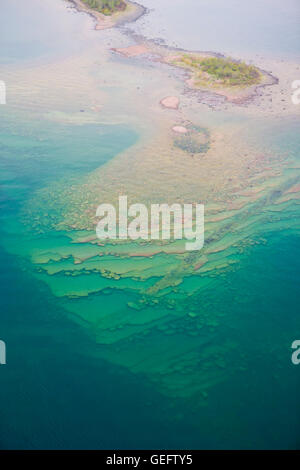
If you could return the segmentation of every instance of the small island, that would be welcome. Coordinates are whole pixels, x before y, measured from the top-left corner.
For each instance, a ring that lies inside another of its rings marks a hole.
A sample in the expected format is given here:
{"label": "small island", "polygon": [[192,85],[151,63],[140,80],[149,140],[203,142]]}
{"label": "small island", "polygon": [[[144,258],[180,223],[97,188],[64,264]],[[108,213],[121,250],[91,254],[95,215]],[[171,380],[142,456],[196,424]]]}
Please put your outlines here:
{"label": "small island", "polygon": [[69,0],[75,7],[79,11],[85,12],[92,16],[96,21],[95,29],[98,30],[108,29],[127,21],[133,21],[142,15],[145,11],[144,7],[138,4],[130,2],[129,0]]}
{"label": "small island", "polygon": [[162,61],[167,64],[181,68],[190,73],[186,83],[192,89],[204,89],[226,97],[228,101],[235,102],[244,102],[253,96],[257,87],[273,84],[276,80],[272,76],[252,65],[246,64],[245,62],[232,59],[232,58],[215,55],[208,53],[179,52],[174,54],[168,54],[164,55]]}
{"label": "small island", "polygon": [[[243,105],[252,99],[257,93],[258,88],[274,84],[279,81],[269,73],[245,62],[221,55],[216,53],[180,51],[169,47],[158,45],[151,41],[144,40],[143,42],[132,45],[128,47],[118,48],[111,49],[127,58],[139,56],[144,56],[145,59],[163,63],[181,69],[187,73],[183,75],[181,74],[179,78],[184,80],[188,88],[201,93],[205,92],[220,96],[229,102]],[[177,97],[170,96],[161,100],[160,104],[164,107],[172,109],[178,109]]]}

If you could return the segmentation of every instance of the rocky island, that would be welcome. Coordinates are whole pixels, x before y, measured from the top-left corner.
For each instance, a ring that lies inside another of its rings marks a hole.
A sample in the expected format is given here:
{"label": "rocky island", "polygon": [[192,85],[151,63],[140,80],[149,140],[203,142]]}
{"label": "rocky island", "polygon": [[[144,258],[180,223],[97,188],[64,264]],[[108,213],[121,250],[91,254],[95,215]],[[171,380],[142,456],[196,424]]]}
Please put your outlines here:
{"label": "rocky island", "polygon": [[212,92],[226,97],[228,101],[235,102],[243,102],[254,96],[257,87],[271,85],[277,82],[275,78],[253,65],[248,64],[243,61],[233,59],[229,57],[225,57],[218,54],[207,53],[177,52],[173,54],[164,55],[163,62],[183,69],[187,71],[188,75],[186,82],[189,88],[196,89],[205,89]]}
{"label": "rocky island", "polygon": [[131,21],[136,19],[144,13],[145,9],[140,5],[123,0],[68,0],[73,3],[78,11],[82,11],[90,14],[96,21],[95,29],[100,30],[111,28],[125,21]]}

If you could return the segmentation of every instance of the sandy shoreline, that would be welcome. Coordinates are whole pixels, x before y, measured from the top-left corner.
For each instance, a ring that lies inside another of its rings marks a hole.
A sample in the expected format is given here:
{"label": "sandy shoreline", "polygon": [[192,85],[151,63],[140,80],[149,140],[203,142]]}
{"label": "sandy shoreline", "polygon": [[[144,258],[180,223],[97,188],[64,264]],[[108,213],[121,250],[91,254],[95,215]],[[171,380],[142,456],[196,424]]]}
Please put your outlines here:
{"label": "sandy shoreline", "polygon": [[192,52],[180,49],[157,45],[147,40],[146,42],[123,48],[113,48],[112,50],[128,58],[147,55],[149,60],[156,62],[160,62],[174,68],[178,69],[184,73],[183,79],[188,88],[196,92],[199,91],[204,91],[225,97],[228,102],[239,104],[244,104],[250,101],[255,96],[257,96],[259,89],[273,85],[278,83],[278,78],[274,76],[270,73],[258,67],[257,68],[261,76],[261,82],[257,84],[245,87],[239,87],[235,86],[229,87],[214,87],[209,85],[205,86],[196,86],[193,79],[192,72],[171,62],[178,56],[185,53],[198,55],[207,58],[220,58],[224,59],[229,58],[222,54],[211,52]]}

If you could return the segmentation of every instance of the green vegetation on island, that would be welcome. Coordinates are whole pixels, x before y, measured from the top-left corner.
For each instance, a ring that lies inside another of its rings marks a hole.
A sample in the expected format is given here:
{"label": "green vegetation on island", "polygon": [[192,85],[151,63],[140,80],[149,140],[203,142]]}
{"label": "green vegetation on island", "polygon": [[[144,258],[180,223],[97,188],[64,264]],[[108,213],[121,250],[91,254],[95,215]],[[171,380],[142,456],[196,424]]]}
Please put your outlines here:
{"label": "green vegetation on island", "polygon": [[193,73],[193,79],[196,85],[200,86],[207,84],[226,87],[235,86],[240,87],[249,86],[257,84],[261,81],[261,75],[259,71],[256,67],[247,64],[243,62],[238,62],[228,58],[206,57],[187,54],[182,54],[172,60],[172,64],[191,70]]}
{"label": "green vegetation on island", "polygon": [[123,0],[82,0],[82,2],[92,9],[97,11],[105,15],[111,15],[116,12],[125,10],[127,6],[126,2]]}

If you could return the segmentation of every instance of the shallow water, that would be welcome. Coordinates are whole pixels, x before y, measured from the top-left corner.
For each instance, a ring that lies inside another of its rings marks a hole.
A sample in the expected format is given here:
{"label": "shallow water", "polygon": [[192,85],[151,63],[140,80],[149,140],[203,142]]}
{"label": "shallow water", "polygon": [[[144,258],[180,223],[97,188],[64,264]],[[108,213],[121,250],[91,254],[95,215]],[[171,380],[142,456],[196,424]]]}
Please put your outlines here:
{"label": "shallow water", "polygon": [[86,15],[78,13],[76,14],[74,9],[66,8],[66,2],[58,0],[46,0],[42,2],[39,0],[30,0],[26,2],[20,2],[16,0],[5,1],[1,0],[0,5],[1,12],[0,19],[0,53],[1,63],[19,63],[37,60],[48,60],[52,57],[58,58],[61,55],[69,54],[79,50],[79,40],[83,40],[80,30],[83,23],[87,21]]}
{"label": "shallow water", "polygon": [[177,46],[189,50],[214,51],[241,57],[253,58],[257,55],[285,58],[299,58],[299,49],[300,33],[299,29],[300,13],[300,8],[298,0],[288,0],[283,3],[279,0],[254,0],[250,2],[242,2],[238,0],[222,1],[224,0],[169,0],[161,2],[160,0],[144,0],[144,4],[150,12],[147,16],[140,18],[132,28],[138,33],[154,39],[161,38],[170,46]]}
{"label": "shallow water", "polygon": [[[151,80],[150,67],[111,59],[106,63],[95,47],[93,75],[99,79],[98,86],[119,98],[111,105],[105,103],[105,115],[98,115],[89,123],[90,111],[81,112],[76,98],[73,103],[75,111],[63,99],[61,89],[48,90],[57,99],[59,115],[36,114],[35,108],[8,104],[1,116],[0,134],[1,202],[1,304],[0,337],[7,342],[7,365],[0,368],[0,399],[1,407],[0,448],[299,448],[298,368],[292,365],[290,345],[300,330],[298,310],[299,257],[299,207],[294,199],[280,202],[281,192],[293,186],[298,174],[295,167],[299,160],[300,143],[297,123],[292,119],[260,121],[245,119],[242,139],[249,147],[285,156],[286,168],[278,177],[265,177],[262,196],[232,217],[231,231],[215,242],[229,247],[209,256],[208,270],[196,275],[187,261],[183,268],[181,255],[160,253],[150,258],[136,258],[129,254],[149,249],[132,243],[100,248],[81,240],[91,233],[84,231],[57,229],[64,213],[77,213],[73,223],[78,223],[80,208],[88,196],[89,186],[83,186],[141,140],[150,119],[146,114],[138,129],[122,123],[136,107],[126,89],[135,90],[133,73],[145,74],[144,87]],[[37,80],[36,62],[52,62],[74,52],[90,54],[87,37],[97,42],[94,32],[89,35],[83,27],[93,23],[84,16],[69,12],[59,1],[42,3],[30,0],[27,11],[35,11],[43,28],[34,32],[41,45],[31,47],[28,26],[20,27],[18,37],[12,35],[17,3],[9,2],[4,35],[13,52],[0,54],[6,64],[13,57],[14,67],[33,67],[32,77]],[[214,129],[223,128],[220,115],[213,117],[206,111],[201,118]],[[121,33],[105,31],[102,37],[115,42],[121,41]],[[114,174],[113,187],[124,183],[122,174]],[[265,53],[263,34],[255,52]],[[43,27],[44,7],[50,20]],[[76,28],[81,21],[84,33],[80,37]],[[54,21],[59,11],[64,27]],[[17,46],[21,41],[24,48],[20,58]],[[158,285],[157,293],[146,296],[149,291]],[[111,74],[114,86],[104,83]],[[84,72],[91,74],[88,65],[83,65]],[[58,46],[66,36],[62,52]],[[103,124],[108,113],[111,124]],[[229,115],[235,126],[238,117]],[[106,182],[100,179],[99,193]],[[242,234],[242,243],[233,243]],[[46,100],[41,107],[44,112],[48,104]],[[52,31],[57,31],[57,38],[52,38]],[[166,284],[161,283],[171,273]],[[176,275],[181,276],[178,286]]]}

